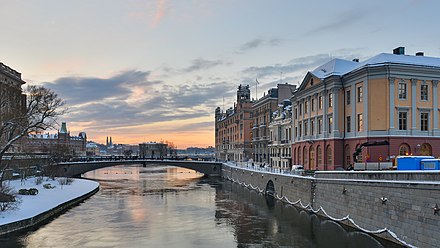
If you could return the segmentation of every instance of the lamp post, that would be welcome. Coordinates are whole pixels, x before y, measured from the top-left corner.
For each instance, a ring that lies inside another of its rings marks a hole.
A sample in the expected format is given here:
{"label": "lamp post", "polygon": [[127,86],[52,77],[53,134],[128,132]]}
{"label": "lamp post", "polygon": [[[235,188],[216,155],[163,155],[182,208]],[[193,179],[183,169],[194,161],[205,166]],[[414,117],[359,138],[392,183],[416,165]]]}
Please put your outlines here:
{"label": "lamp post", "polygon": [[418,155],[416,154],[420,151],[421,145],[419,144],[417,144],[415,150],[415,155]]}

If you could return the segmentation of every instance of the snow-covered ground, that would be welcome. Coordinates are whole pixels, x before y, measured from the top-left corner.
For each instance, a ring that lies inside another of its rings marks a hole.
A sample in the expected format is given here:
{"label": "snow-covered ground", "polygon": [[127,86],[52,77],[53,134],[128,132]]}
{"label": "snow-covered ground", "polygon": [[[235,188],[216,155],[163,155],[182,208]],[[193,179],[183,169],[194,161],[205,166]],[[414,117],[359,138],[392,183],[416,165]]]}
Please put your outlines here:
{"label": "snow-covered ground", "polygon": [[[79,197],[92,191],[98,187],[99,183],[90,180],[80,179],[76,179],[69,185],[60,185],[57,180],[48,180],[44,179],[41,184],[37,185],[35,184],[36,180],[35,178],[29,178],[22,184],[21,180],[15,180],[7,181],[6,184],[15,189],[17,193],[19,189],[26,188],[24,189],[35,188],[40,192],[36,196],[28,195],[17,195],[17,198],[21,198],[21,202],[16,210],[8,210],[0,213],[0,225],[2,225],[26,219],[47,211],[63,203]],[[44,188],[43,185],[49,183],[56,188],[48,189]]]}

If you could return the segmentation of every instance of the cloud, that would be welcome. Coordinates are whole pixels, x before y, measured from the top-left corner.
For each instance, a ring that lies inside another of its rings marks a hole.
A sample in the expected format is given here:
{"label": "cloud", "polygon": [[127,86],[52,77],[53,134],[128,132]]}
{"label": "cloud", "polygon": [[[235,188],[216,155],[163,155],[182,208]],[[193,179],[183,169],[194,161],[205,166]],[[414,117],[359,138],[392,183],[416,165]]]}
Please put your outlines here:
{"label": "cloud", "polygon": [[329,55],[325,54],[317,54],[319,55],[309,56],[294,59],[285,64],[279,64],[257,67],[255,66],[244,69],[243,72],[245,74],[257,77],[262,77],[270,75],[280,75],[280,73],[289,73],[302,72],[305,70],[312,70],[316,67],[326,62],[330,59]]}
{"label": "cloud", "polygon": [[280,39],[274,39],[266,40],[261,38],[258,38],[254,39],[245,43],[238,48],[237,53],[242,53],[250,50],[255,49],[262,46],[277,46],[281,44],[282,40]]}
{"label": "cloud", "polygon": [[336,16],[332,16],[330,20],[324,20],[318,23],[323,23],[322,25],[318,26],[306,33],[306,35],[317,34],[319,34],[323,32],[334,32],[335,30],[339,30],[344,28],[347,26],[352,25],[362,20],[370,10],[365,8],[361,10],[356,9],[352,9],[352,10],[337,14]]}
{"label": "cloud", "polygon": [[159,81],[148,81],[147,78],[151,72],[131,71],[127,71],[110,78],[105,79],[94,77],[66,77],[60,78],[52,82],[43,83],[49,88],[54,90],[66,100],[68,104],[77,104],[86,103],[92,101],[103,101],[112,98],[119,98],[126,99],[132,92],[131,87],[140,86],[151,86],[160,83]]}
{"label": "cloud", "polygon": [[235,88],[228,83],[222,81],[208,84],[196,83],[185,83],[174,85],[158,81],[153,81],[149,79],[150,72],[133,70],[122,72],[110,78],[84,77],[66,77],[58,79],[53,82],[46,82],[45,86],[57,92],[61,98],[66,100],[70,110],[63,120],[68,122],[81,123],[84,128],[89,130],[114,129],[171,121],[188,120],[202,118],[211,118],[215,108],[221,101],[223,95],[232,96]]}
{"label": "cloud", "polygon": [[165,15],[166,11],[165,2],[165,0],[157,0],[156,2],[157,8],[152,21],[151,24],[152,27],[156,27],[158,25]]}
{"label": "cloud", "polygon": [[220,60],[206,60],[202,58],[197,58],[199,59],[194,59],[191,63],[191,65],[186,68],[183,69],[183,71],[187,73],[200,70],[204,70],[208,69],[221,65],[228,65],[232,64],[231,62],[227,62]]}

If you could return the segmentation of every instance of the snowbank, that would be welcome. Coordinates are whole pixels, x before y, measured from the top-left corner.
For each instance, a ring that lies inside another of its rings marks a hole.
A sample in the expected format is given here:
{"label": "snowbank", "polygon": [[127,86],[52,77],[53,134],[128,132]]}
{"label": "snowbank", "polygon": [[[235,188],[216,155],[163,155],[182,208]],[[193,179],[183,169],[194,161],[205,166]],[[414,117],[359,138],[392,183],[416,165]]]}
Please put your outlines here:
{"label": "snowbank", "polygon": [[[12,180],[5,183],[17,191],[22,188],[28,189],[31,188],[37,188],[39,192],[36,196],[28,195],[18,195],[17,198],[20,198],[21,202],[16,210],[8,210],[4,212],[0,212],[0,226],[6,224],[28,219],[48,211],[58,206],[94,191],[100,186],[98,182],[82,179],[76,179],[69,185],[60,185],[57,180],[48,180],[44,179],[40,185],[35,184],[36,178],[30,178],[25,181],[22,186],[21,180]],[[48,189],[44,188],[43,185],[49,183],[56,188]]]}

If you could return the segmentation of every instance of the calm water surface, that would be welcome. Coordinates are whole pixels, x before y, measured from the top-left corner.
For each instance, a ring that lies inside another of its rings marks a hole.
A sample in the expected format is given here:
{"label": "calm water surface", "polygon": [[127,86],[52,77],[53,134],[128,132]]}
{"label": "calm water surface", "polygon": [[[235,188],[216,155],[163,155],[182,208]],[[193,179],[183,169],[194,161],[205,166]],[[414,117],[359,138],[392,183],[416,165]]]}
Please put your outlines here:
{"label": "calm water surface", "polygon": [[327,220],[321,221],[318,217],[279,202],[268,199],[259,194],[227,181],[202,178],[200,174],[184,169],[169,167],[116,166],[87,173],[84,177],[99,181],[101,185],[100,191],[89,199],[34,231],[11,237],[0,238],[0,247],[177,247],[181,248],[190,247],[349,247],[386,247],[390,245],[359,232],[346,230],[336,223]]}

